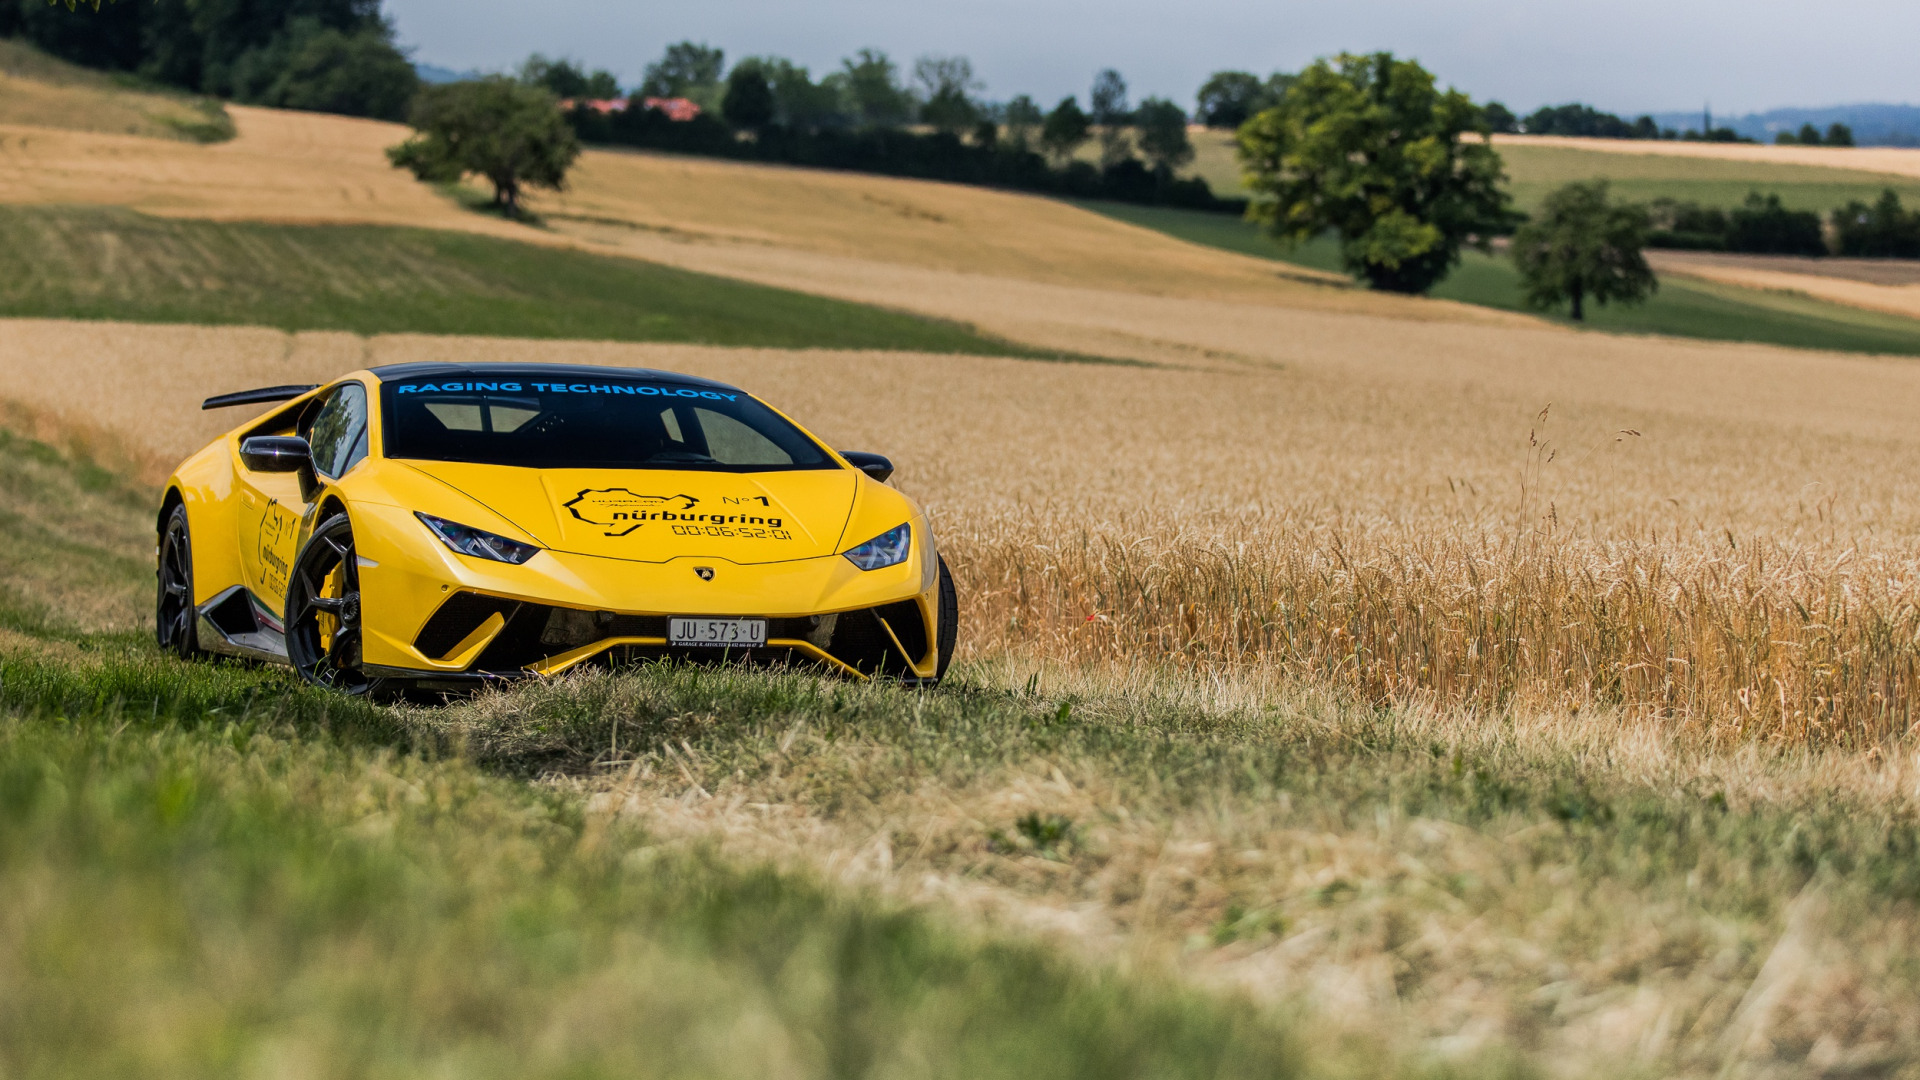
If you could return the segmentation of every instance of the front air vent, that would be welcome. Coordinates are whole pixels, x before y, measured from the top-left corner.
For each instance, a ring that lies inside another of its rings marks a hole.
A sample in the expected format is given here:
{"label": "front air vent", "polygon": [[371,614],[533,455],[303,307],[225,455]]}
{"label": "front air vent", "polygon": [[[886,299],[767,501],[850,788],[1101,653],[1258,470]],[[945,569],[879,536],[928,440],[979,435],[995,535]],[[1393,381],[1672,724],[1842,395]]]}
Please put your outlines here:
{"label": "front air vent", "polygon": [[468,592],[459,592],[450,597],[429,619],[416,638],[415,647],[423,656],[441,660],[493,614],[502,614],[511,619],[515,610],[522,605],[515,601]]}

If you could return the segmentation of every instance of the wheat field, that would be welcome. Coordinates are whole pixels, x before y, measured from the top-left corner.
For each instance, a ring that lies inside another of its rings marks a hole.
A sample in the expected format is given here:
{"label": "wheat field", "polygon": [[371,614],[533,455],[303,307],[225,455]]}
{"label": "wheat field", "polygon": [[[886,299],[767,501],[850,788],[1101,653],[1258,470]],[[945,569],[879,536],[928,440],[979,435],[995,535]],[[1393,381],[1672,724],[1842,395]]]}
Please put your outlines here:
{"label": "wheat field", "polygon": [[1897,361],[1544,332],[1515,350],[1382,341],[1360,361],[1336,340],[1293,364],[1271,367],[1122,369],[956,357],[335,334],[18,321],[0,339],[0,396],[107,455],[140,461],[149,478],[235,418],[196,411],[211,390],[329,376],[365,364],[434,359],[592,362],[663,367],[736,381],[803,417],[836,445],[882,450],[902,462],[899,485],[928,503],[966,595],[967,649],[1050,662],[1265,670],[1377,701],[1485,711],[1614,709],[1720,739],[1859,745],[1908,732],[1920,670],[1920,596],[1912,547],[1920,534],[1920,436],[1908,419],[1920,405],[1920,371]]}

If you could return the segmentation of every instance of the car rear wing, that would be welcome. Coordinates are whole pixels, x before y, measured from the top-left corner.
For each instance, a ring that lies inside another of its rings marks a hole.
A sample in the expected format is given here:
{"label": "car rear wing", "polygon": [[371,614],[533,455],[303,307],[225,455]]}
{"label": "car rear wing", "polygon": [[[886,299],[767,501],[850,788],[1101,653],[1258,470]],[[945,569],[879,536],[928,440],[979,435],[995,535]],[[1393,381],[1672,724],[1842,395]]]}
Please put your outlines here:
{"label": "car rear wing", "polygon": [[202,409],[207,410],[238,406],[291,400],[317,388],[319,384],[299,384],[268,387],[214,396],[203,400]]}

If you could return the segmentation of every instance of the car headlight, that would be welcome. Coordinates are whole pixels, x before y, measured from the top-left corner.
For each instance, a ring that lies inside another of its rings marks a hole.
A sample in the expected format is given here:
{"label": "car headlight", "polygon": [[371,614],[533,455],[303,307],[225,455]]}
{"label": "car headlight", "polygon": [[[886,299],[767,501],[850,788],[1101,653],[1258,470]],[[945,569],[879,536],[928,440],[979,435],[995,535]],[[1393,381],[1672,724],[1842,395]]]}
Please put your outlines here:
{"label": "car headlight", "polygon": [[843,553],[845,557],[864,571],[871,571],[899,564],[907,559],[911,549],[911,533],[909,524],[902,524]]}
{"label": "car headlight", "polygon": [[416,516],[448,547],[457,553],[517,565],[525,563],[538,552],[539,548],[468,526],[422,513],[416,512]]}

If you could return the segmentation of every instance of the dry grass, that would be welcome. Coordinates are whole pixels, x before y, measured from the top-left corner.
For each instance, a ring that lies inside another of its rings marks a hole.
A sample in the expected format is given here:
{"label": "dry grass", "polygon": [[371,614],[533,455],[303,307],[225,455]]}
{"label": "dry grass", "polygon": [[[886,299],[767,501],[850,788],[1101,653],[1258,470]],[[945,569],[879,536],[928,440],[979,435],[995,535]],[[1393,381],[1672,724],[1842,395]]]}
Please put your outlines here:
{"label": "dry grass", "polygon": [[1593,139],[1551,136],[1495,135],[1495,146],[1533,146],[1567,148],[1597,153],[1688,158],[1722,161],[1808,166],[1882,174],[1894,177],[1920,177],[1920,149],[1890,147],[1826,147],[1712,143],[1658,140]]}
{"label": "dry grass", "polygon": [[232,133],[217,102],[180,93],[131,88],[106,75],[55,60],[18,41],[0,40],[0,125],[30,125],[81,131],[209,142]]}
{"label": "dry grass", "polygon": [[[593,793],[591,810],[637,818],[653,833],[743,860],[771,859],[1050,939],[1097,962],[1182,969],[1189,977],[1306,1014],[1321,1039],[1342,1034],[1407,1054],[1519,1050],[1552,1076],[1817,1076],[1839,1066],[1876,1071],[1911,1061],[1920,1040],[1920,1010],[1908,955],[1920,931],[1876,860],[1914,810],[1920,763],[1907,756],[1704,751],[1616,715],[1517,719],[1506,724],[1421,710],[1380,713],[1330,702],[1268,678],[1197,679],[1173,666],[1120,679],[1013,662],[966,668],[968,682],[996,689],[909,705],[876,691],[729,685],[726,679],[582,677],[412,720],[456,736],[485,761],[543,761],[561,787]],[[1018,692],[1037,673],[1041,697]]]}
{"label": "dry grass", "polygon": [[[1857,308],[1908,317],[1920,317],[1920,282],[1914,281],[1915,269],[1901,264],[1854,267],[1870,260],[1826,260],[1705,255],[1686,252],[1656,252],[1650,260],[1659,272],[1752,289],[1796,293]],[[1827,266],[1828,261],[1845,265]]]}
{"label": "dry grass", "polygon": [[[1140,295],[1250,306],[1354,312],[1414,319],[1522,324],[1529,320],[1446,302],[1376,295],[1348,288],[1338,278],[1182,242],[1050,200],[961,186],[653,155],[591,151],[583,157],[567,195],[534,200],[553,228],[535,229],[480,215],[388,166],[382,151],[405,136],[405,128],[381,122],[235,106],[231,110],[239,135],[211,148],[35,127],[0,125],[0,202],[123,205],[152,214],[225,220],[399,224],[462,230],[628,255],[846,299],[884,296],[889,306],[1034,334],[1032,344],[1059,348],[1056,307],[1072,326],[1098,326],[1106,311]],[[1052,291],[1017,300],[1037,282]]]}
{"label": "dry grass", "polygon": [[791,409],[837,445],[882,449],[903,463],[899,484],[928,503],[963,584],[971,649],[1075,663],[1175,659],[1197,668],[1270,670],[1372,699],[1484,710],[1621,708],[1689,731],[1796,743],[1867,742],[1907,731],[1920,669],[1920,600],[1911,548],[1920,531],[1916,484],[1920,371],[1909,364],[1766,349],[1378,321],[1296,326],[1288,365],[1223,371],[1108,369],[903,354],[848,354],[237,331],[20,321],[0,337],[0,395],[46,415],[113,431],[151,465],[175,458],[235,417],[206,416],[193,407],[210,390],[326,376],[367,363],[436,359],[560,360],[662,366],[735,380]]}

